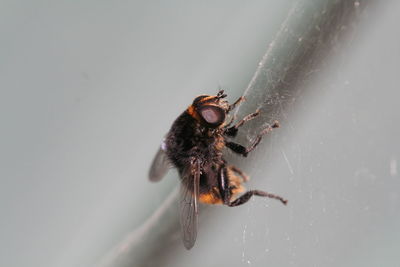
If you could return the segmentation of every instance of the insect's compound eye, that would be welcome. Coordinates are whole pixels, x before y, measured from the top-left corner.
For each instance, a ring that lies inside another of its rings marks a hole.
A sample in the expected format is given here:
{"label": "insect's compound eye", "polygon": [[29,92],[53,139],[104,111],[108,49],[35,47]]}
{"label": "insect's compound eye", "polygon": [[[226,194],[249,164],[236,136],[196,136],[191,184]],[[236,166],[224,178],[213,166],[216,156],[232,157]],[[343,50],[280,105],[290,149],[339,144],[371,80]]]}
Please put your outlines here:
{"label": "insect's compound eye", "polygon": [[217,126],[223,123],[225,119],[225,112],[222,108],[215,106],[210,106],[212,105],[208,106],[205,106],[201,107],[198,111],[200,115],[205,121],[206,122],[211,125]]}

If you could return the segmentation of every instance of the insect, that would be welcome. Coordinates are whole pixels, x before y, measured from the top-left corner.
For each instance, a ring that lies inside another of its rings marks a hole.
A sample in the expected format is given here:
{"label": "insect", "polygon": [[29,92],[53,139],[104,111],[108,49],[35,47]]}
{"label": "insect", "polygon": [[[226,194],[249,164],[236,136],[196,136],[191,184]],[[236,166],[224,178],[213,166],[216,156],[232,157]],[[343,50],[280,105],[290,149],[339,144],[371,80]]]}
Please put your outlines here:
{"label": "insect", "polygon": [[227,115],[245,98],[241,97],[232,104],[229,104],[223,90],[220,90],[217,95],[201,95],[195,98],[192,104],[176,119],[161,145],[152,163],[149,173],[149,179],[154,182],[161,180],[171,166],[177,168],[181,179],[180,200],[180,219],[183,243],[187,249],[191,249],[195,242],[197,234],[198,202],[209,204],[222,204],[233,207],[246,203],[253,195],[277,199],[286,205],[287,201],[282,197],[259,190],[253,190],[245,191],[243,184],[250,178],[238,168],[226,162],[222,152],[225,147],[242,156],[246,157],[260,143],[262,136],[268,133],[274,128],[280,127],[277,121],[262,130],[248,147],[236,143],[229,140],[236,136],[240,127],[245,123],[255,118],[260,114],[259,110],[246,116],[233,125],[233,118],[228,122]]}

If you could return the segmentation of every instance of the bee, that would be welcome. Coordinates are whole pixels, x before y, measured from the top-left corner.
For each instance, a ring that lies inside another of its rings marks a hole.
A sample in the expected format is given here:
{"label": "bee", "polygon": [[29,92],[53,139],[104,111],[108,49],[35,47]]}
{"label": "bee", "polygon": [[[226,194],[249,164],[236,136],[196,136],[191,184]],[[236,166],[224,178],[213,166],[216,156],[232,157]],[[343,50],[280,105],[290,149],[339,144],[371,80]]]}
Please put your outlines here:
{"label": "bee", "polygon": [[201,95],[195,98],[193,102],[173,123],[170,130],[163,141],[152,163],[149,173],[149,180],[155,182],[161,180],[171,166],[178,170],[181,182],[180,195],[180,220],[183,242],[186,249],[191,249],[196,241],[197,233],[198,203],[213,204],[221,204],[233,207],[246,203],[253,195],[277,199],[286,205],[288,201],[279,196],[259,190],[253,190],[245,191],[243,183],[249,180],[248,176],[236,166],[231,165],[224,159],[223,151],[225,147],[240,155],[245,157],[256,148],[263,136],[279,126],[277,120],[262,130],[251,144],[247,147],[231,141],[237,134],[240,127],[247,122],[255,118],[261,113],[258,109],[233,125],[233,118],[228,122],[228,114],[241,102],[245,100],[243,96],[232,104],[229,104],[223,90],[220,90],[217,95]]}

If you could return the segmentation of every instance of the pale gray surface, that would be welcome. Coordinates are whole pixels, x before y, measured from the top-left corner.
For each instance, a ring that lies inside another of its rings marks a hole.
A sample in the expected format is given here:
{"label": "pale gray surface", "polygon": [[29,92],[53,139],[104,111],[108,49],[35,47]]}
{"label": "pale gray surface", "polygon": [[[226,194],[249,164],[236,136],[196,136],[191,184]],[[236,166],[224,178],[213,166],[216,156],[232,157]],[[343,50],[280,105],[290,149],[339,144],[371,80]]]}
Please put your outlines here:
{"label": "pale gray surface", "polygon": [[1,212],[0,231],[1,241],[0,266],[87,266],[98,259],[128,233],[143,222],[161,203],[178,181],[174,177],[156,185],[148,183],[147,173],[150,162],[162,137],[174,119],[198,93],[215,93],[219,85],[238,96],[251,78],[258,61],[277,30],[291,3],[283,4],[278,0],[270,2],[258,1],[248,2],[227,0],[218,2],[180,1],[159,2],[143,1],[57,1],[23,1],[13,0],[0,3],[0,86],[1,90],[0,107],[1,134],[0,149],[0,208]]}
{"label": "pale gray surface", "polygon": [[[147,170],[158,142],[173,120],[198,93],[214,93],[218,85],[232,89],[231,100],[237,97],[250,80],[258,62],[286,18],[292,2],[272,1],[219,1],[217,5],[182,2],[162,6],[146,2],[118,3],[93,1],[73,4],[44,1],[10,1],[1,5],[0,87],[2,94],[0,106],[1,135],[0,206],[1,266],[87,266],[96,261],[153,213],[178,182],[173,172],[159,184],[147,183]],[[198,241],[191,251],[185,251],[179,240],[162,255],[154,255],[154,261],[171,266],[398,266],[400,207],[398,163],[400,156],[398,138],[400,131],[398,124],[400,115],[398,85],[400,54],[400,39],[397,25],[400,5],[392,0],[380,8],[371,8],[360,14],[360,24],[351,33],[346,46],[333,44],[330,55],[309,72],[308,78],[298,83],[305,88],[296,98],[295,104],[277,112],[282,124],[250,158],[237,161],[253,178],[248,187],[255,187],[284,195],[290,201],[288,207],[259,198],[240,208],[210,207],[201,215]]]}

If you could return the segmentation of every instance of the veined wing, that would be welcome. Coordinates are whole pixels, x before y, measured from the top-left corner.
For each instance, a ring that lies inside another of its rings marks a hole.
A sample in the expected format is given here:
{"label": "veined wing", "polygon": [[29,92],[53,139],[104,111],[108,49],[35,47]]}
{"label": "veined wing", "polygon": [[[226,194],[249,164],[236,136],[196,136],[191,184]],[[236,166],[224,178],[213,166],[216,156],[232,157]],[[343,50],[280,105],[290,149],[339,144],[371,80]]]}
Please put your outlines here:
{"label": "veined wing", "polygon": [[191,249],[196,241],[197,233],[198,204],[200,177],[201,173],[200,162],[196,160],[185,169],[182,174],[182,181],[180,193],[180,220],[182,233],[182,237],[184,245],[187,249]]}
{"label": "veined wing", "polygon": [[166,154],[166,149],[165,140],[161,145],[154,158],[149,171],[149,180],[153,182],[157,182],[161,180],[164,177],[171,165]]}

